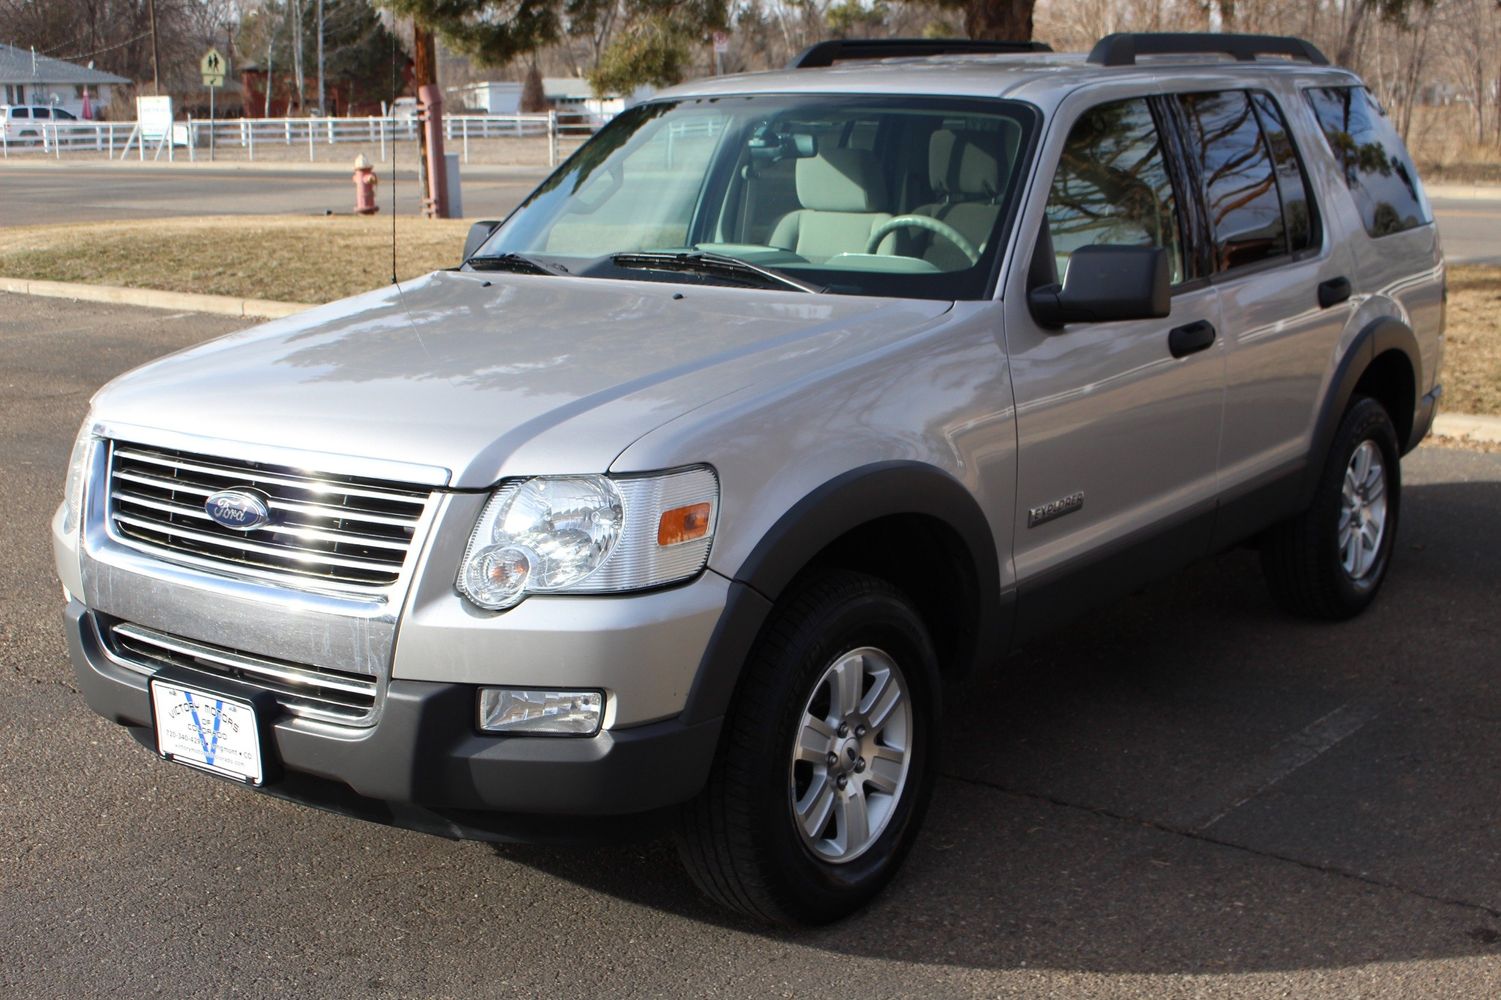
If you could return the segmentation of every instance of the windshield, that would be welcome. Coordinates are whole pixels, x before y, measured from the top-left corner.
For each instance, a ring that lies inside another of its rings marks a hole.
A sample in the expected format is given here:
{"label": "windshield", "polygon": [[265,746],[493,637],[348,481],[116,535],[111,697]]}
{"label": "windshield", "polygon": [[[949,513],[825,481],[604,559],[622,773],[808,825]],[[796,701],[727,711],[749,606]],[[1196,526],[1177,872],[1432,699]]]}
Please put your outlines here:
{"label": "windshield", "polygon": [[755,95],[654,102],[624,111],[564,163],[481,248],[477,256],[526,255],[578,274],[634,279],[744,284],[729,267],[708,268],[700,256],[679,257],[670,268],[656,268],[640,254],[728,256],[829,292],[943,299],[984,298],[1004,232],[1034,117],[1025,106],[1000,101],[839,95]]}

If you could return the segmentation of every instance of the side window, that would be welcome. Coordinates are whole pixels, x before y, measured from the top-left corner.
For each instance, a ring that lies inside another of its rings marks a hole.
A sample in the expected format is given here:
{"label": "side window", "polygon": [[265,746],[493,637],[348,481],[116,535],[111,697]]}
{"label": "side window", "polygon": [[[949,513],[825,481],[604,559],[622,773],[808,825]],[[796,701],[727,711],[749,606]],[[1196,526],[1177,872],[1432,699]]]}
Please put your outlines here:
{"label": "side window", "polygon": [[50,119],[51,115],[50,109],[46,108],[35,108],[34,111],[33,117],[37,119]]}
{"label": "side window", "polygon": [[1060,282],[1064,279],[1073,252],[1084,245],[1107,244],[1164,247],[1168,252],[1174,283],[1182,281],[1184,274],[1178,203],[1165,162],[1159,134],[1146,99],[1131,99],[1090,108],[1074,124],[1065,145],[1045,210]]}
{"label": "side window", "polygon": [[1272,160],[1247,94],[1239,91],[1185,94],[1178,97],[1187,123],[1187,145],[1199,171],[1214,242],[1215,270],[1224,270],[1256,263],[1288,252],[1288,243]]}
{"label": "side window", "polygon": [[1290,249],[1294,253],[1317,247],[1320,241],[1318,213],[1312,190],[1293,142],[1286,121],[1272,96],[1263,91],[1252,91],[1251,96],[1275,165]]}
{"label": "side window", "polygon": [[1399,232],[1431,222],[1420,198],[1416,175],[1400,139],[1386,115],[1364,87],[1310,88],[1305,93],[1360,211],[1367,232],[1372,238]]}
{"label": "side window", "polygon": [[55,109],[54,114],[54,118],[58,120],[76,120],[75,116],[63,109]]}
{"label": "side window", "polygon": [[11,119],[29,119],[30,113],[28,108],[20,107],[11,109]]}

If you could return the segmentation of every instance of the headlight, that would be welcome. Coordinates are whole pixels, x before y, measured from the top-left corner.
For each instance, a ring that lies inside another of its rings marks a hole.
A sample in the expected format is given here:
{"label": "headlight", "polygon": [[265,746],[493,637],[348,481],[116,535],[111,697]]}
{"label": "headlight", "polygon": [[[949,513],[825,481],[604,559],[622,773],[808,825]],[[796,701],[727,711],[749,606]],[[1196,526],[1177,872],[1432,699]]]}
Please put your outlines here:
{"label": "headlight", "polygon": [[701,466],[659,474],[621,477],[583,476],[533,478],[504,484],[488,502],[472,534],[456,583],[458,591],[478,607],[496,611],[513,607],[529,594],[623,592],[668,584],[696,575],[706,563],[717,516],[718,485],[713,470]]}
{"label": "headlight", "polygon": [[65,504],[64,531],[69,534],[76,534],[80,523],[84,489],[93,440],[91,432],[92,416],[86,418],[76,437],[69,460],[65,484]]}

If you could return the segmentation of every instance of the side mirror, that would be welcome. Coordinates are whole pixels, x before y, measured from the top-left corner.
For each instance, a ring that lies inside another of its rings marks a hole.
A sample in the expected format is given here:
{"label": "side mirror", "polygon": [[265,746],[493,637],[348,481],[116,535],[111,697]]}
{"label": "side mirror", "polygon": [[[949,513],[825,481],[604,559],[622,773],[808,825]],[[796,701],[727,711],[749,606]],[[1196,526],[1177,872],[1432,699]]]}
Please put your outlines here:
{"label": "side mirror", "polygon": [[469,260],[500,225],[499,220],[486,220],[473,223],[466,236],[461,263]]}
{"label": "side mirror", "polygon": [[1073,252],[1063,285],[1051,284],[1033,289],[1028,295],[1028,306],[1035,320],[1044,327],[1057,328],[1067,323],[1162,318],[1170,314],[1170,276],[1167,252],[1161,248],[1101,244],[1081,247]]}

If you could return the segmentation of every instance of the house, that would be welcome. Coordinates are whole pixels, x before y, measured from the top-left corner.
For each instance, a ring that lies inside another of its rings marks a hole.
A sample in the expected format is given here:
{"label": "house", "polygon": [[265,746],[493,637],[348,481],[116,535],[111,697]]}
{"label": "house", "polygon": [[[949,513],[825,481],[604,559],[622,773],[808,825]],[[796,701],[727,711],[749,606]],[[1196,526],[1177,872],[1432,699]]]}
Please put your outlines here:
{"label": "house", "polygon": [[111,87],[130,84],[126,78],[38,54],[31,50],[0,44],[0,103],[54,105],[82,119],[86,93],[94,116],[111,101]]}
{"label": "house", "polygon": [[[597,124],[608,120],[628,106],[652,95],[652,87],[641,87],[628,98],[611,94],[600,98],[595,96],[587,79],[572,77],[543,77],[544,97],[550,107],[560,112],[586,115]],[[472,83],[450,89],[450,99],[460,106],[489,114],[515,114],[519,110],[523,83],[507,81],[485,81]]]}
{"label": "house", "polygon": [[449,100],[455,100],[459,106],[490,114],[515,114],[519,109],[523,86],[520,82],[498,81],[474,82],[451,89]]}
{"label": "house", "polygon": [[607,121],[626,108],[652,96],[654,88],[647,86],[640,87],[630,95],[609,94],[596,98],[587,79],[571,77],[543,77],[544,93],[549,105],[558,111],[586,114],[597,124]]}

